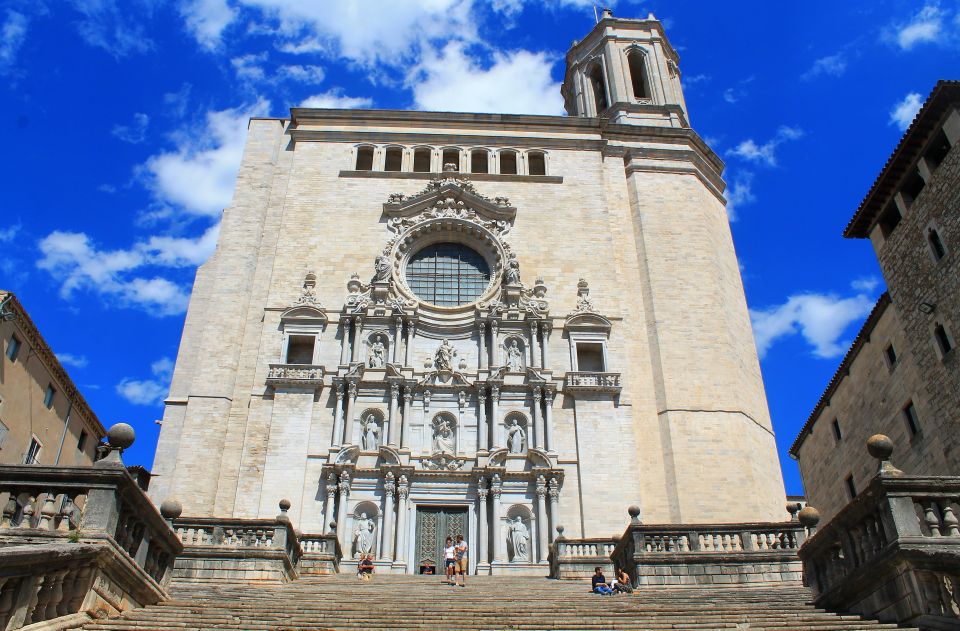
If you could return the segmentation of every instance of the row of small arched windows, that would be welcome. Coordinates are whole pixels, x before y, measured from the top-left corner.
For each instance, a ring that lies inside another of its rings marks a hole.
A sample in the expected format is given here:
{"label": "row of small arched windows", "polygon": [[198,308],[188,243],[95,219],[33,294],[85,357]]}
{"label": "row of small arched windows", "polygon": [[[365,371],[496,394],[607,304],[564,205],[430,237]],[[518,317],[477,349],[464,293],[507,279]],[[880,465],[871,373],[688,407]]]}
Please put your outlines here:
{"label": "row of small arched windows", "polygon": [[443,172],[445,164],[453,164],[458,172],[486,174],[490,173],[512,175],[547,175],[547,154],[540,150],[519,151],[510,149],[493,150],[484,148],[463,149],[456,147],[439,148],[427,147],[408,148],[397,146],[380,147],[364,145],[356,148],[355,169],[361,171],[411,172],[430,173]]}

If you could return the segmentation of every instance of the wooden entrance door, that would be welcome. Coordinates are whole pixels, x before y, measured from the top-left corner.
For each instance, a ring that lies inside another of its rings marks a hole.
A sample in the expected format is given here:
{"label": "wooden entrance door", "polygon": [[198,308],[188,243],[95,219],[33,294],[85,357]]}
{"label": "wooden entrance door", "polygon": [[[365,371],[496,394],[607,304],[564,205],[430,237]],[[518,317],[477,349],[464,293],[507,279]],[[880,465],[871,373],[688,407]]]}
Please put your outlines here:
{"label": "wooden entrance door", "polygon": [[444,546],[446,537],[451,536],[455,542],[457,534],[462,534],[468,541],[468,513],[467,508],[449,507],[439,507],[418,507],[416,525],[415,572],[422,573],[425,568],[432,567],[435,573],[442,574],[443,570]]}

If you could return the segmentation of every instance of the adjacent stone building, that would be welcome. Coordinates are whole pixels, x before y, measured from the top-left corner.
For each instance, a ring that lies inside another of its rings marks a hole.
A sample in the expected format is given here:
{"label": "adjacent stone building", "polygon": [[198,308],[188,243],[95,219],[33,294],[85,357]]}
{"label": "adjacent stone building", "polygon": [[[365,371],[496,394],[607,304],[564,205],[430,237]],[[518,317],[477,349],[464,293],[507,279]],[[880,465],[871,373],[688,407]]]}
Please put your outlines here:
{"label": "adjacent stone building", "polygon": [[0,464],[91,465],[95,459],[97,446],[107,433],[104,428],[45,341],[14,293],[0,290],[0,347],[3,353],[0,363]]}
{"label": "adjacent stone building", "polygon": [[549,544],[562,524],[568,537],[609,537],[623,533],[627,506],[637,504],[646,523],[759,522],[786,518],[781,472],[724,202],[721,160],[691,128],[680,82],[679,58],[656,19],[616,19],[606,12],[595,28],[569,51],[563,91],[568,117],[294,108],[289,119],[252,119],[232,205],[224,211],[217,251],[197,272],[157,450],[150,491],[156,502],[176,497],[191,516],[273,517],[279,498],[292,499],[291,518],[305,534],[337,531],[346,559],[373,552],[383,570],[414,573],[438,564],[443,536],[462,532],[472,548],[471,571],[544,574]]}
{"label": "adjacent stone building", "polygon": [[960,475],[960,366],[955,348],[960,324],[960,261],[956,253],[960,232],[960,81],[942,81],[936,86],[886,164],[844,232],[844,237],[870,238],[888,286],[789,452],[799,463],[808,501],[828,520],[877,474],[875,461],[862,449],[865,439],[876,432],[889,435],[897,446],[895,457],[898,467],[915,475]]}

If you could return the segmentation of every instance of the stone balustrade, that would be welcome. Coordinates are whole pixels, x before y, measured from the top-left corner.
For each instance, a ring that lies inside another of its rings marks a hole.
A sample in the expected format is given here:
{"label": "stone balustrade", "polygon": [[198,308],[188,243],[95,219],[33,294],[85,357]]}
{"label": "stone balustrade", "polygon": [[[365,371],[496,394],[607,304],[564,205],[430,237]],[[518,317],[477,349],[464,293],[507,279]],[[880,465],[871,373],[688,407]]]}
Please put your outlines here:
{"label": "stone balustrade", "polygon": [[325,370],[324,366],[320,365],[288,364],[270,364],[266,384],[276,386],[318,388],[322,387]]}
{"label": "stone balustrade", "polygon": [[567,372],[565,376],[564,391],[569,393],[586,392],[618,394],[621,390],[621,374],[616,372],[596,372],[576,371],[574,372]]}
{"label": "stone balustrade", "polygon": [[559,537],[551,544],[549,559],[552,578],[565,579],[575,579],[586,578],[592,575],[596,567],[600,567],[607,573],[612,572],[613,567],[611,557],[617,542],[612,538],[569,539]]}
{"label": "stone balustrade", "polygon": [[338,572],[342,553],[335,531],[327,534],[304,534],[300,536],[300,544],[302,552],[300,560],[299,571],[301,575],[322,574],[334,574]]}
{"label": "stone balustrade", "polygon": [[878,435],[868,440],[868,449],[880,462],[879,472],[863,491],[803,545],[798,553],[803,563],[805,583],[816,592],[816,604],[827,609],[851,611],[870,618],[925,628],[960,628],[960,491],[960,477],[905,475],[890,464],[893,445],[887,437]]}

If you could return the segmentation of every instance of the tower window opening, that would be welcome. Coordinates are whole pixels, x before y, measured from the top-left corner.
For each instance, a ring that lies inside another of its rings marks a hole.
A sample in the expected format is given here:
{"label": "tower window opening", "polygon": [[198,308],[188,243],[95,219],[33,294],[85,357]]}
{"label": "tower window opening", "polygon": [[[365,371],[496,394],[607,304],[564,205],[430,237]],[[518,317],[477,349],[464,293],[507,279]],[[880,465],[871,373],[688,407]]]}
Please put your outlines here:
{"label": "tower window opening", "polygon": [[934,336],[937,344],[942,356],[945,356],[953,350],[953,341],[942,324],[937,324],[934,330]]}
{"label": "tower window opening", "polygon": [[845,485],[848,496],[848,499],[853,500],[857,495],[857,490],[852,475],[848,475],[845,480]]}
{"label": "tower window opening", "polygon": [[887,238],[899,224],[902,218],[902,216],[898,208],[894,202],[891,202],[879,217],[879,225],[884,238]]}
{"label": "tower window opening", "polygon": [[935,260],[940,261],[946,254],[946,250],[938,231],[934,228],[929,228],[927,234],[927,240]]}
{"label": "tower window opening", "polygon": [[290,335],[287,351],[287,364],[309,365],[313,363],[315,340],[315,336],[307,335]]}
{"label": "tower window opening", "polygon": [[531,175],[546,175],[545,155],[541,152],[532,152],[527,155],[528,169],[528,173]]}
{"label": "tower window opening", "polygon": [[630,75],[632,84],[633,94],[636,99],[651,99],[650,92],[646,75],[645,58],[642,52],[633,49],[627,56]]}
{"label": "tower window opening", "polygon": [[908,208],[916,199],[925,186],[925,182],[918,172],[914,171],[901,189],[901,193]]}
{"label": "tower window opening", "polygon": [[599,65],[595,64],[589,72],[588,76],[593,93],[595,109],[596,109],[595,115],[599,116],[604,111],[609,107],[609,103],[607,99],[605,84],[603,77],[602,71]]}
{"label": "tower window opening", "polygon": [[374,148],[370,147],[360,147],[357,152],[356,166],[356,170],[361,171],[369,171],[373,169]]}
{"label": "tower window opening", "polygon": [[391,147],[386,150],[384,169],[385,171],[398,172],[402,170],[402,164],[403,150],[398,147]]}
{"label": "tower window opening", "polygon": [[517,174],[517,154],[512,151],[504,151],[500,153],[500,174]]}
{"label": "tower window opening", "polygon": [[942,129],[936,135],[924,157],[927,162],[930,169],[934,170],[942,163],[950,149],[950,144],[948,139]]}
{"label": "tower window opening", "polygon": [[442,153],[442,162],[444,167],[448,164],[453,164],[455,168],[454,171],[460,171],[460,150],[455,148],[451,148],[447,149],[444,149]]}
{"label": "tower window opening", "polygon": [[842,438],[842,433],[839,421],[839,419],[834,419],[832,423],[832,427],[834,436],[836,442],[839,442]]}
{"label": "tower window opening", "polygon": [[414,152],[414,157],[413,172],[429,172],[431,168],[431,150],[428,148],[417,148]]}
{"label": "tower window opening", "polygon": [[918,415],[914,404],[911,400],[903,409],[903,414],[911,436],[917,435],[920,431]]}
{"label": "tower window opening", "polygon": [[482,149],[476,149],[471,152],[471,173],[489,173],[488,151]]}

